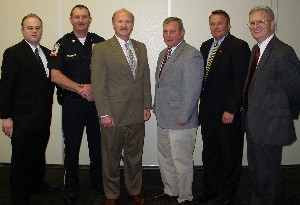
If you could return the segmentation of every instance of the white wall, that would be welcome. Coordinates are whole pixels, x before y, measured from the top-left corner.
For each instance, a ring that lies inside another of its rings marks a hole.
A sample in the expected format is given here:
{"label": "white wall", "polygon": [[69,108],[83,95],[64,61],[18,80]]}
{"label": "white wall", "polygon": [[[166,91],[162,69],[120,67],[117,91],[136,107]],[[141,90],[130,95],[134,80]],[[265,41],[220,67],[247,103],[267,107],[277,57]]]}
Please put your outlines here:
{"label": "white wall", "polygon": [[[81,1],[55,0],[31,0],[21,1],[15,0],[5,1],[1,0],[0,5],[2,9],[0,21],[1,28],[0,35],[0,59],[2,62],[2,54],[6,48],[20,41],[22,37],[20,30],[21,19],[28,13],[36,13],[42,18],[44,25],[44,32],[41,44],[51,49],[56,40],[66,33],[71,31],[72,28],[68,19],[70,11],[75,4],[83,4],[89,7],[93,20],[89,31],[99,34],[107,39],[113,36],[114,32],[111,25],[111,17],[113,12],[121,8],[125,8],[131,11],[135,16],[135,27],[131,38],[144,42],[148,50],[149,65],[151,70],[152,92],[154,95],[154,75],[157,58],[159,53],[165,46],[162,37],[162,22],[168,15],[182,18],[186,31],[185,40],[198,49],[202,42],[211,37],[208,25],[208,17],[211,11],[217,9],[223,9],[230,15],[232,28],[231,33],[236,36],[247,41],[251,47],[255,44],[246,25],[248,20],[248,13],[251,8],[257,5],[266,5],[270,6],[278,17],[278,29],[277,36],[285,42],[293,46],[296,51],[298,56],[300,56],[300,43],[298,35],[300,32],[300,28],[297,24],[297,16],[300,5],[300,1],[296,0],[255,0],[251,1],[231,0],[224,1],[220,0],[211,1],[201,0],[88,0]],[[51,129],[51,135],[47,151],[47,164],[63,164],[63,143],[61,127],[61,107],[55,102],[53,108],[53,117]],[[157,165],[156,148],[156,121],[153,114],[151,119],[146,124],[146,134],[143,161],[143,165]],[[283,164],[300,164],[299,154],[300,150],[300,142],[298,141],[291,146],[284,148],[283,160]],[[10,163],[11,148],[9,138],[1,132],[0,137],[0,163]],[[202,165],[202,142],[200,132],[199,132],[195,149],[194,157],[196,165]],[[85,134],[80,155],[80,164],[89,164],[88,151]],[[295,121],[296,130],[299,137],[300,132],[300,121]],[[246,154],[246,147],[245,145],[243,164],[247,165]]]}

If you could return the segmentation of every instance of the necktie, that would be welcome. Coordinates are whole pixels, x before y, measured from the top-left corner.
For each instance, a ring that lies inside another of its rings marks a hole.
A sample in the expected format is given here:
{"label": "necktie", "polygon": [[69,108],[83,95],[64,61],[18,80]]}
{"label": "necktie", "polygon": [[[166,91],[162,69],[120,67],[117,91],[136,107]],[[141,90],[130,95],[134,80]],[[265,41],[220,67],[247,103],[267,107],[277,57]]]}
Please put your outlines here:
{"label": "necktie", "polygon": [[160,68],[159,77],[160,77],[165,64],[168,58],[170,57],[171,53],[171,47],[168,47],[167,50],[164,55],[162,59],[160,64]]}
{"label": "necktie", "polygon": [[245,88],[244,90],[244,94],[243,107],[245,111],[248,111],[248,91],[254,75],[257,65],[260,54],[260,49],[258,48],[255,53],[254,59],[253,59],[252,63],[248,77],[247,83]]}
{"label": "necktie", "polygon": [[128,62],[130,66],[133,77],[135,77],[136,71],[136,61],[134,57],[134,55],[132,51],[129,46],[129,43],[127,42],[126,41],[125,45],[127,56]]}
{"label": "necktie", "polygon": [[44,66],[41,58],[40,57],[39,53],[38,48],[36,48],[34,54],[35,52],[35,55],[38,60],[40,64]]}
{"label": "necktie", "polygon": [[205,81],[206,81],[210,68],[211,65],[213,60],[218,48],[218,42],[216,41],[213,46],[213,49],[211,54],[207,62],[205,76]]}

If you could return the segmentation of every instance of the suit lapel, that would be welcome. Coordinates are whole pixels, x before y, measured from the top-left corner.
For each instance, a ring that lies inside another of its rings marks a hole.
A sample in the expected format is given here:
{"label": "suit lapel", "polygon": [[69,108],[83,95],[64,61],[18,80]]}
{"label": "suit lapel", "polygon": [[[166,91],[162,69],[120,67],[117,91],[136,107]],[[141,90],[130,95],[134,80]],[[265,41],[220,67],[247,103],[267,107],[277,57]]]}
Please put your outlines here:
{"label": "suit lapel", "polygon": [[182,41],[171,55],[164,66],[164,68],[163,69],[160,77],[159,80],[163,79],[165,74],[168,72],[170,72],[170,70],[174,68],[173,63],[177,63],[175,62],[177,58],[180,54],[182,50],[186,44],[185,40],[182,40]]}
{"label": "suit lapel", "polygon": [[[210,81],[209,80],[213,75],[213,74],[216,70],[217,67],[219,67],[218,64],[223,62],[220,61],[221,57],[222,59],[223,54],[227,48],[231,39],[232,39],[232,35],[230,34],[228,34],[222,42],[217,51],[214,58],[212,63],[210,67],[209,73],[206,81]],[[209,46],[208,53],[210,49],[210,47]],[[213,42],[212,40],[211,45]],[[206,65],[205,68],[206,70]]]}
{"label": "suit lapel", "polygon": [[141,60],[140,55],[139,48],[137,42],[135,40],[131,39],[132,44],[134,49],[137,60],[136,75],[135,74],[136,78],[137,78],[140,69],[139,69],[141,61],[139,60]]}
{"label": "suit lapel", "polygon": [[[133,78],[129,64],[126,57],[120,44],[116,37],[115,36],[111,39],[111,43],[112,49],[115,54],[116,58],[115,60],[119,60],[123,65],[128,72],[127,73],[131,75]],[[121,68],[119,69],[123,69],[125,68]]]}
{"label": "suit lapel", "polygon": [[[35,66],[31,66],[34,68],[32,69],[35,69],[46,77],[46,74],[44,70],[45,70],[43,66],[43,65],[40,64],[36,57],[31,48],[25,40],[22,41],[23,44],[25,56],[26,54],[30,60],[33,64]],[[45,55],[47,54],[45,53],[44,53]]]}
{"label": "suit lapel", "polygon": [[[259,61],[254,74],[253,77],[252,83],[260,71],[262,70],[270,55],[270,53],[273,48],[275,43],[276,43],[277,39],[277,38],[275,35],[270,41],[267,46]],[[254,57],[252,57],[250,62],[252,62],[252,61]]]}

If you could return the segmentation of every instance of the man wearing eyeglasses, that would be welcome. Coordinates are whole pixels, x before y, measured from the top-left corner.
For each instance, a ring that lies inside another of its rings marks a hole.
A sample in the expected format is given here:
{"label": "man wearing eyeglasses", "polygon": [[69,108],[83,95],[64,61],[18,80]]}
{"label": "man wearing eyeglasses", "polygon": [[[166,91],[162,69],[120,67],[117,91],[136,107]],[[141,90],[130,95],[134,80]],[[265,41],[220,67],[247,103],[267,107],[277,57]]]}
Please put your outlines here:
{"label": "man wearing eyeglasses", "polygon": [[40,44],[43,30],[42,25],[42,20],[35,14],[28,14],[22,20],[21,25],[21,29],[24,39],[19,43],[5,50],[3,55],[2,72],[0,84],[0,117],[2,120],[2,130],[4,134],[11,138],[12,152],[11,160],[10,185],[11,196],[13,205],[30,205],[30,194],[42,192],[50,192],[58,190],[58,187],[52,187],[44,181],[46,164],[45,153],[50,134],[50,126],[51,122],[54,85],[50,80],[47,65],[47,59],[51,51]]}
{"label": "man wearing eyeglasses", "polygon": [[87,138],[89,150],[91,183],[93,188],[103,193],[102,174],[101,143],[100,126],[98,122],[98,117],[94,101],[93,92],[91,86],[91,75],[90,66],[93,46],[97,43],[105,40],[96,34],[88,32],[89,27],[92,20],[89,10],[85,5],[76,5],[71,11],[69,19],[73,27],[73,32],[67,34],[57,41],[50,55],[48,67],[51,69],[51,80],[63,89],[62,116],[62,127],[64,136],[65,152],[65,158],[64,162],[65,172],[65,204],[74,204],[77,196],[79,185],[78,166],[79,154],[84,128],[86,128]]}
{"label": "man wearing eyeglasses", "polygon": [[205,61],[205,74],[200,99],[199,118],[203,143],[203,148],[202,157],[204,169],[203,177],[204,191],[198,199],[200,203],[219,201],[219,204],[229,205],[234,204],[234,199],[239,185],[242,162],[244,135],[242,128],[242,115],[241,108],[244,82],[247,74],[247,70],[250,54],[250,48],[246,42],[230,34],[230,17],[224,10],[217,10],[212,12],[209,18],[209,25],[211,33],[213,37],[202,44],[200,49]]}
{"label": "man wearing eyeglasses", "polygon": [[249,21],[248,25],[252,36],[258,43],[253,47],[249,65],[249,70],[244,91],[244,99],[243,108],[245,111],[245,123],[247,142],[247,149],[248,165],[252,179],[254,191],[254,201],[250,204],[259,205],[278,205],[282,204],[282,197],[283,179],[281,166],[282,152],[282,146],[292,144],[296,139],[296,135],[293,120],[299,116],[300,104],[300,62],[293,48],[279,40],[275,34],[275,21],[273,11],[268,7],[254,7],[249,13]]}

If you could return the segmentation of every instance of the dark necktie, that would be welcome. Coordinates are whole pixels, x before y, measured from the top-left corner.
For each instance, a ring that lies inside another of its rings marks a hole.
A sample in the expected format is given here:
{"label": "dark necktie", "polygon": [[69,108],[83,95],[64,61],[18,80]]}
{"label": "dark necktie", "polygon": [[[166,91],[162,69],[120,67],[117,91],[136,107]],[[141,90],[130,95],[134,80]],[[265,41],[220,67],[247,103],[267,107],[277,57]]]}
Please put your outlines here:
{"label": "dark necktie", "polygon": [[171,54],[171,47],[168,47],[167,50],[164,55],[161,61],[160,66],[159,77],[160,77],[165,64],[167,60],[170,56]]}
{"label": "dark necktie", "polygon": [[127,56],[129,65],[130,65],[131,70],[133,77],[135,77],[136,71],[136,63],[133,52],[132,51],[129,46],[129,43],[127,42],[126,41],[125,45]]}
{"label": "dark necktie", "polygon": [[41,58],[39,54],[38,48],[36,48],[34,54],[35,52],[35,55],[41,65],[44,66]]}
{"label": "dark necktie", "polygon": [[248,91],[254,75],[257,65],[260,54],[260,51],[259,46],[255,53],[254,59],[253,59],[252,63],[248,77],[247,83],[245,88],[244,91],[243,110],[248,111]]}
{"label": "dark necktie", "polygon": [[213,49],[211,54],[207,62],[205,75],[205,79],[204,77],[205,81],[206,81],[210,68],[211,65],[216,53],[218,49],[218,42],[216,41],[213,46]]}

